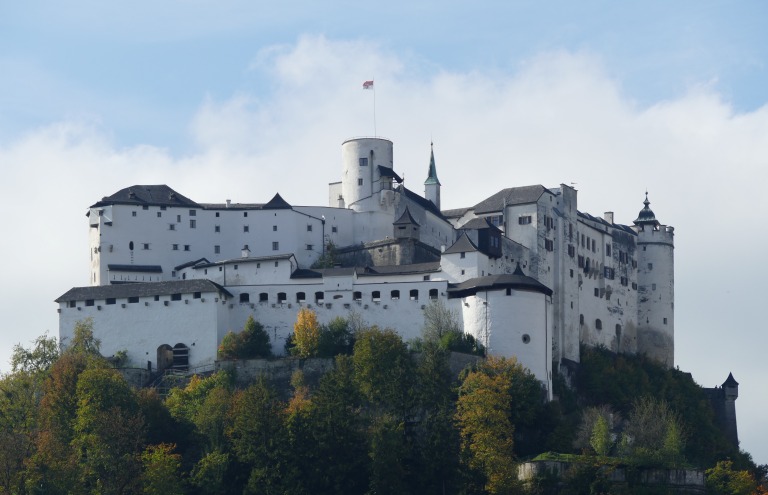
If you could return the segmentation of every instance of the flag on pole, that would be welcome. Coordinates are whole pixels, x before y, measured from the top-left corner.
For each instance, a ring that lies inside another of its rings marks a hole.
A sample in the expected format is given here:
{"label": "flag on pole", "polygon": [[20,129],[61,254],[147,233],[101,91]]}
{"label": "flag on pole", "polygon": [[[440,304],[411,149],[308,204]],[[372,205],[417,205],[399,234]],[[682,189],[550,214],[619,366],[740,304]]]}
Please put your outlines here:
{"label": "flag on pole", "polygon": [[363,89],[366,90],[370,89],[374,89],[374,81],[372,80],[368,80],[370,81],[365,81],[363,84]]}

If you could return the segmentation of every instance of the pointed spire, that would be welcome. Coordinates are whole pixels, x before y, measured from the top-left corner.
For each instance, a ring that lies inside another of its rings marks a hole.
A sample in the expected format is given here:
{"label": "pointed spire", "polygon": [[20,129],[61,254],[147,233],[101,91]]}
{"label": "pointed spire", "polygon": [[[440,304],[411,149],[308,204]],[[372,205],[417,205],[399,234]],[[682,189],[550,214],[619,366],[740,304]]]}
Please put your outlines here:
{"label": "pointed spire", "polygon": [[434,155],[433,142],[430,143],[431,148],[431,152],[428,176],[424,183],[426,185],[436,184],[437,185],[441,185],[437,176],[436,172],[436,168]]}

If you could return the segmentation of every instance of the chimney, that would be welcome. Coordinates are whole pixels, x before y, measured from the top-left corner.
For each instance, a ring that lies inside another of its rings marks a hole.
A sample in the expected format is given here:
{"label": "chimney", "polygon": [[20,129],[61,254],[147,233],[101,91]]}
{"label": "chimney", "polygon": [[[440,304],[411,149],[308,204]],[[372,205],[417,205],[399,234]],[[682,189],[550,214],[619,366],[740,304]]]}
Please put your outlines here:
{"label": "chimney", "polygon": [[610,224],[613,225],[614,221],[614,212],[605,212],[604,215],[604,220]]}
{"label": "chimney", "polygon": [[244,245],[243,249],[242,247],[241,255],[243,258],[247,258],[250,257],[250,250],[248,245]]}
{"label": "chimney", "polygon": [[226,208],[230,208],[231,204],[231,200],[230,199],[226,199]]}

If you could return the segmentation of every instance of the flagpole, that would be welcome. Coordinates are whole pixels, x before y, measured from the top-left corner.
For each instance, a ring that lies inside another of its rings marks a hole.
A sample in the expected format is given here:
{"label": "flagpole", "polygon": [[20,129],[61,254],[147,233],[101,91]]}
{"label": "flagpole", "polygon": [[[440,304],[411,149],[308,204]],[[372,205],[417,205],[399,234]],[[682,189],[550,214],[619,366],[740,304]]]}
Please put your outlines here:
{"label": "flagpole", "polygon": [[375,77],[371,80],[374,81],[373,88],[373,110],[374,130],[374,137],[377,137],[376,116],[376,92]]}

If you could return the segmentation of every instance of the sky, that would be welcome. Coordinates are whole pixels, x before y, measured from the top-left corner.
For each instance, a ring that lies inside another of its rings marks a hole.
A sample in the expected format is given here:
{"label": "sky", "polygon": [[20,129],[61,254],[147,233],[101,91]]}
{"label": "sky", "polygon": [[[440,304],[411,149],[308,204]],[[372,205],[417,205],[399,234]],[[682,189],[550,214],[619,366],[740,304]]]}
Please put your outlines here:
{"label": "sky", "polygon": [[[768,270],[763,262],[768,231],[761,227],[768,200],[761,188],[768,176],[768,3],[760,1],[557,1],[397,2],[216,0],[17,2],[0,0],[0,211],[4,220],[0,256],[6,262],[0,299],[5,328],[0,333],[0,371],[7,372],[12,346],[58,330],[55,299],[72,287],[88,284],[87,206],[133,184],[166,184],[198,202],[267,202],[277,191],[293,205],[326,205],[328,183],[340,179],[340,145],[345,138],[374,134],[394,140],[396,169],[411,190],[421,191],[433,141],[444,208],[471,206],[506,186],[573,184],[578,190],[579,209],[597,216],[612,210],[618,223],[630,224],[641,208],[646,189],[657,219],[675,227],[675,363],[703,386],[721,385],[731,371],[740,385],[737,412],[741,445],[759,463],[768,463],[768,384],[766,313],[763,298]],[[375,79],[376,94],[363,90],[362,81]]]}

